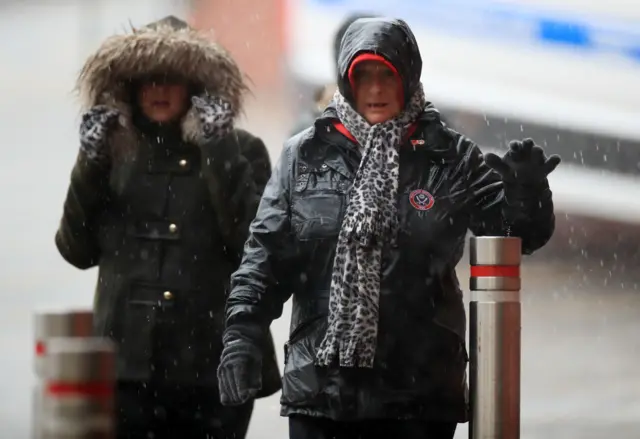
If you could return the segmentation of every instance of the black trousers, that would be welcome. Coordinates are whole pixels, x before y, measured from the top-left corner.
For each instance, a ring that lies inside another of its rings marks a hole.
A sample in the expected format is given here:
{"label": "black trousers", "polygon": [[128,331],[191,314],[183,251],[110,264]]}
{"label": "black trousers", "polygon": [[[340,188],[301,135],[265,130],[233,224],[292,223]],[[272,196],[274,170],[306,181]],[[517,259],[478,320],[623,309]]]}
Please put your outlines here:
{"label": "black trousers", "polygon": [[415,420],[378,420],[351,422],[339,422],[328,419],[294,415],[289,418],[289,439],[425,439],[454,439],[457,423],[445,422],[430,422]]}
{"label": "black trousers", "polygon": [[245,438],[253,410],[253,401],[245,405],[236,407],[225,407],[220,404],[218,392],[212,388],[198,387],[184,387],[135,382],[119,382],[116,391],[116,407],[117,439],[241,439]]}

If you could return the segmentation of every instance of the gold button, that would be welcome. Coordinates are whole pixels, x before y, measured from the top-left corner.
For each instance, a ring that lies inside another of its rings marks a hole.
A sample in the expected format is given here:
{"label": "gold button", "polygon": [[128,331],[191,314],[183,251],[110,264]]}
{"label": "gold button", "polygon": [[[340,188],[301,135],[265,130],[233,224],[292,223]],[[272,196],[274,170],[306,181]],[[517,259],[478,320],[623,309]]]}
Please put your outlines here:
{"label": "gold button", "polygon": [[165,291],[163,295],[164,299],[169,300],[171,300],[173,298],[173,294],[169,291]]}
{"label": "gold button", "polygon": [[177,230],[177,226],[174,224],[170,224],[169,226],[169,230],[171,233],[175,233]]}
{"label": "gold button", "polygon": [[183,159],[179,161],[179,165],[182,167],[185,167],[187,164],[187,160]]}

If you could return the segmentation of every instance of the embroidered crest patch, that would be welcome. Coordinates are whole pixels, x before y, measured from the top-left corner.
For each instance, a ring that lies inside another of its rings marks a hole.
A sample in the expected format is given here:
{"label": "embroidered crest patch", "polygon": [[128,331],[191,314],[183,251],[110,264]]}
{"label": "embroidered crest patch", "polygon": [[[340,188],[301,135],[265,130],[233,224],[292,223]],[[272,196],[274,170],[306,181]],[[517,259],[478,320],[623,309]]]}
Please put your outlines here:
{"label": "embroidered crest patch", "polygon": [[428,210],[432,208],[435,202],[434,197],[427,191],[422,189],[418,189],[412,191],[409,196],[409,200],[411,205],[417,210],[424,211]]}

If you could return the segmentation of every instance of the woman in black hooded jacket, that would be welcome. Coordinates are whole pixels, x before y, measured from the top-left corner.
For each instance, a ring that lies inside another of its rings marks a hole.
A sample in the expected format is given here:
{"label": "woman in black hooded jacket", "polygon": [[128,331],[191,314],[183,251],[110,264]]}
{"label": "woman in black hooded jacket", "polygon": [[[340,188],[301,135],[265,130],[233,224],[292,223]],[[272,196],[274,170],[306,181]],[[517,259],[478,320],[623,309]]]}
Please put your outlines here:
{"label": "woman in black hooded jacket", "polygon": [[523,252],[528,255],[543,246],[553,234],[555,219],[547,176],[560,162],[559,156],[548,157],[530,139],[512,142],[506,156],[483,155],[476,144],[442,124],[436,109],[426,100],[420,81],[423,62],[414,36],[405,21],[385,18],[357,19],[347,30],[340,47],[338,85],[334,100],[312,126],[288,141],[264,193],[247,242],[242,263],[232,277],[232,289],[228,301],[223,353],[219,373],[222,404],[239,404],[259,390],[258,374],[261,358],[256,343],[282,311],[283,303],[293,295],[291,334],[285,348],[286,361],[283,378],[282,414],[290,417],[290,438],[413,438],[452,439],[457,423],[468,421],[467,356],[465,345],[466,321],[461,290],[454,270],[462,255],[467,230],[477,235],[511,235],[521,237]]}
{"label": "woman in black hooded jacket", "polygon": [[[233,126],[247,88],[238,66],[223,48],[172,16],[130,33],[109,37],[86,62],[77,83],[85,111],[80,128],[80,149],[72,174],[60,225],[55,237],[58,250],[69,263],[81,269],[99,266],[94,305],[95,334],[113,339],[117,344],[117,434],[119,439],[176,438],[244,438],[253,409],[253,398],[232,409],[220,406],[216,372],[221,352],[225,302],[230,275],[239,265],[244,244],[262,192],[271,172],[268,152],[262,140]],[[258,345],[264,360],[261,372],[262,391],[254,396],[266,397],[280,390],[280,378],[271,336],[267,330]]]}

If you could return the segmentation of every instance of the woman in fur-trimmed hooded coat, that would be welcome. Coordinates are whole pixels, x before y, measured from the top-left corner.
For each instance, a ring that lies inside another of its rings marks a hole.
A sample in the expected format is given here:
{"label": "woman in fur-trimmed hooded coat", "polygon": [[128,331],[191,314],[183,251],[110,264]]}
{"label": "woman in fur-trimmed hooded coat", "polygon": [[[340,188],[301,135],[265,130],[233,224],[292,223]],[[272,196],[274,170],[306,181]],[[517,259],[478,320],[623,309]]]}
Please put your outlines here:
{"label": "woman in fur-trimmed hooded coat", "polygon": [[[225,302],[230,275],[238,266],[250,224],[272,169],[264,142],[249,133],[232,127],[246,89],[240,69],[224,50],[177,19],[169,17],[132,33],[110,37],[86,62],[77,81],[84,111],[80,131],[80,149],[72,174],[60,225],[54,240],[61,254],[69,263],[81,269],[100,267],[94,303],[94,322],[97,335],[111,337],[118,345],[117,369],[118,379],[119,438],[160,437],[218,438],[222,429],[227,437],[243,438],[254,402],[231,409],[219,406],[216,371],[221,352]],[[280,390],[280,377],[270,334],[262,349],[262,389],[257,398],[270,395]]]}

